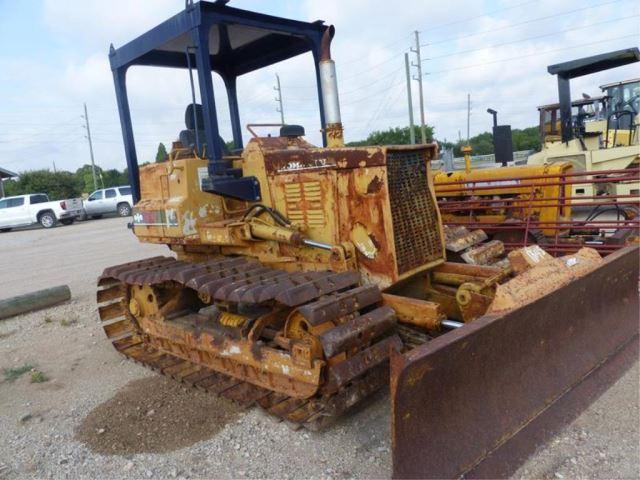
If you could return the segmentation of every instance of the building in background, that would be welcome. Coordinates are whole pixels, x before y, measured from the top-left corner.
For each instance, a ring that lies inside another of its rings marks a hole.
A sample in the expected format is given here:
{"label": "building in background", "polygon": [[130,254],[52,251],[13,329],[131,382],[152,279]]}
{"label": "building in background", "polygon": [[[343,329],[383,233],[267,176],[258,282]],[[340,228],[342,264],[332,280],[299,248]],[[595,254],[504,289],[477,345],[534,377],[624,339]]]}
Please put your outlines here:
{"label": "building in background", "polygon": [[0,168],[0,198],[2,198],[5,196],[4,191],[4,186],[3,184],[5,179],[17,177],[18,176],[17,174],[5,169],[1,167]]}

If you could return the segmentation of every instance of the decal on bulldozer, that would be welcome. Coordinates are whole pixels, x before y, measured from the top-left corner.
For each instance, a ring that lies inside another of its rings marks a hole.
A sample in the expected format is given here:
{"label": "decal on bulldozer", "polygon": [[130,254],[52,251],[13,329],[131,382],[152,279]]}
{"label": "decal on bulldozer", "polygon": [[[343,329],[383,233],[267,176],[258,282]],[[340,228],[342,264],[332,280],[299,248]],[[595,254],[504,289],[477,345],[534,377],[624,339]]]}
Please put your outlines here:
{"label": "decal on bulldozer", "polygon": [[503,314],[486,315],[460,329],[453,331],[404,354],[394,353],[391,360],[393,474],[396,478],[500,477],[509,475],[538,446],[581,410],[600,392],[613,382],[638,354],[638,300],[639,250],[637,246],[620,250],[606,258],[599,267],[582,277],[524,306]]}

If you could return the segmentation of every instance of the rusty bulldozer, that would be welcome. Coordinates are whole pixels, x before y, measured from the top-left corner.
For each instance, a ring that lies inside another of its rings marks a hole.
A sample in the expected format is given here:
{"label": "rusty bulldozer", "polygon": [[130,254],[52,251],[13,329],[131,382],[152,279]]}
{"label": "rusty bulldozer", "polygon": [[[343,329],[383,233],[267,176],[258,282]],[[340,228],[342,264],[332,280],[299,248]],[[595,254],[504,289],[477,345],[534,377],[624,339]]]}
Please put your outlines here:
{"label": "rusty bulldozer", "polygon": [[[558,290],[541,297],[532,290],[513,307],[495,310],[497,300],[512,297],[515,270],[509,267],[470,265],[446,261],[442,224],[431,179],[430,162],[437,154],[437,145],[344,147],[335,68],[329,51],[334,29],[321,22],[301,22],[235,9],[222,2],[198,2],[126,45],[109,51],[134,201],[132,231],[141,241],[168,245],[173,255],[151,258],[107,268],[100,277],[97,297],[102,325],[114,347],[129,358],[183,382],[247,405],[258,405],[272,415],[295,426],[318,429],[380,388],[391,385],[395,476],[454,476],[469,473],[512,437],[519,446],[521,431],[599,366],[608,365],[637,343],[635,280],[638,274],[637,250],[623,250],[602,261],[576,255],[553,267],[562,271]],[[282,125],[278,136],[256,136],[243,146],[235,81],[242,75],[309,51],[314,60],[324,147],[315,147],[305,140],[302,126]],[[185,124],[165,163],[138,167],[126,86],[126,70],[138,65],[183,68],[197,75],[200,105],[192,82],[192,101],[185,113]],[[228,151],[220,137],[211,72],[220,75],[226,88],[235,150]],[[537,267],[532,266],[527,273],[533,286]]]}

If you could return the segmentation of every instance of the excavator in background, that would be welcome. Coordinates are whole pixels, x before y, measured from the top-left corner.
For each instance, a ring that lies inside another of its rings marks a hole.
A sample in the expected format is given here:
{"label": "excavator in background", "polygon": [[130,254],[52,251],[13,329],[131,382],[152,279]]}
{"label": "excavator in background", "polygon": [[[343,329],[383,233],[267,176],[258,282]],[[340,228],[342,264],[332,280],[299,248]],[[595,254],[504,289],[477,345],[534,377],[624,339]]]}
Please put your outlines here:
{"label": "excavator in background", "polygon": [[[443,221],[450,227],[464,226],[483,229],[492,238],[503,242],[507,250],[536,242],[557,253],[568,253],[588,244],[606,254],[637,240],[640,199],[640,149],[639,136],[640,80],[630,80],[601,86],[604,95],[570,101],[569,78],[640,61],[640,52],[636,47],[549,66],[548,71],[558,76],[561,103],[539,107],[542,151],[529,156],[526,166],[506,166],[512,159],[510,126],[497,126],[496,111],[488,110],[494,117],[494,141],[498,168],[471,169],[469,160],[465,171],[437,172],[434,179]],[[561,120],[562,112],[569,118]]]}
{"label": "excavator in background", "polygon": [[[317,429],[387,384],[391,390],[394,477],[457,477],[491,467],[496,458],[526,444],[522,438],[548,410],[612,360],[624,371],[622,357],[637,344],[637,247],[604,259],[587,251],[562,259],[544,259],[545,252],[520,252],[510,268],[447,262],[442,224],[433,187],[430,162],[437,154],[437,145],[350,147],[344,145],[335,67],[329,50],[335,29],[321,21],[302,22],[236,9],[225,1],[188,3],[183,11],[119,48],[111,47],[110,58],[134,202],[132,230],[140,241],[167,245],[171,254],[108,267],[98,281],[98,311],[105,333],[118,352],[167,376],[246,405],[259,405],[275,417],[296,426]],[[236,80],[245,74],[308,52],[314,63],[323,147],[311,146],[301,125],[282,125],[278,136],[257,136],[243,145]],[[139,168],[127,93],[126,72],[139,66],[181,68],[189,73],[192,101],[185,111],[185,127],[174,142],[167,162]],[[223,78],[235,149],[226,151],[220,132],[212,79],[213,72]]]}

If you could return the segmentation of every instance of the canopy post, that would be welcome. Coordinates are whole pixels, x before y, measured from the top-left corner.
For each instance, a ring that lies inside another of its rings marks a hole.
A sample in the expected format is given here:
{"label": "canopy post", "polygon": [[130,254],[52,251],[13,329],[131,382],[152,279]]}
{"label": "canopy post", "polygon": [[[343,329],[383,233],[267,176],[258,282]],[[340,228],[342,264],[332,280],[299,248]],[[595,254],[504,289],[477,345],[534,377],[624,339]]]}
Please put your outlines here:
{"label": "canopy post", "polygon": [[192,33],[193,41],[196,47],[195,55],[204,120],[204,127],[207,139],[206,154],[209,161],[208,169],[210,176],[219,175],[224,175],[230,166],[230,162],[222,160],[222,151],[220,140],[213,87],[212,74],[209,51],[209,36],[210,26],[201,24]]}

